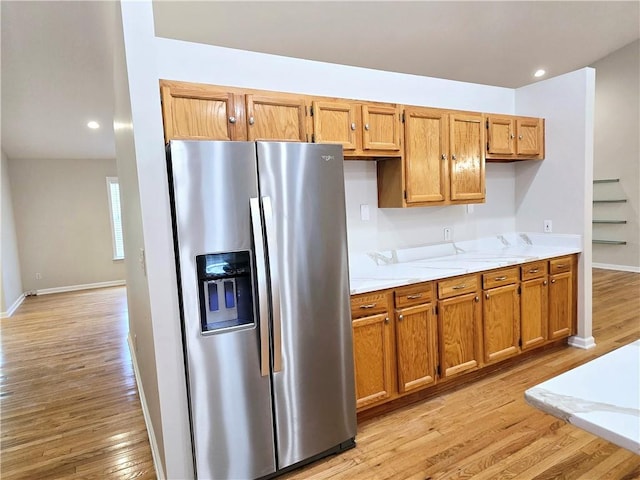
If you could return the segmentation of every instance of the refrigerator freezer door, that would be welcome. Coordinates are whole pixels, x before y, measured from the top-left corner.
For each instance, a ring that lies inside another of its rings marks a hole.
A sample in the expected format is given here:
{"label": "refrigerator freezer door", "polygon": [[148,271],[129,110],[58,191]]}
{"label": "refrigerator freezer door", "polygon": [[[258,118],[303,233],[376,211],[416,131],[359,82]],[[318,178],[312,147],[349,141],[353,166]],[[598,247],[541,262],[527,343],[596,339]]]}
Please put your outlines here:
{"label": "refrigerator freezer door", "polygon": [[[249,324],[240,322],[232,328],[208,331],[200,316],[203,309],[213,310],[206,314],[215,317],[224,305],[233,312],[242,310],[239,302],[257,291],[249,285],[241,291],[238,281],[225,279],[224,275],[232,276],[238,274],[224,258],[236,258],[231,254],[218,254],[222,252],[241,252],[237,256],[250,259],[246,252],[253,252],[251,229],[250,198],[257,197],[257,182],[255,144],[242,142],[211,142],[177,141],[171,143],[169,167],[173,190],[174,234],[178,247],[184,341],[185,345],[192,431],[197,477],[203,479],[250,479],[260,477],[276,471],[270,379],[261,375],[259,321],[257,308],[252,305],[242,314],[253,319]],[[216,281],[225,291],[218,301],[215,297]],[[220,281],[202,280],[203,275],[224,278]],[[252,282],[256,287],[255,268],[251,272]],[[200,261],[200,279],[195,257]],[[204,300],[202,292],[208,292]]]}
{"label": "refrigerator freezer door", "polygon": [[[260,194],[263,202],[271,205],[271,216],[265,208],[265,231],[272,282],[276,279],[279,299],[272,299],[274,321],[274,337],[280,328],[280,351],[273,352],[274,362],[281,355],[281,370],[274,368],[273,380],[278,468],[284,468],[330,449],[354,437],[356,428],[351,321],[350,316],[343,163],[341,146],[266,142],[257,144]],[[274,338],[274,349],[278,347],[278,339]]]}

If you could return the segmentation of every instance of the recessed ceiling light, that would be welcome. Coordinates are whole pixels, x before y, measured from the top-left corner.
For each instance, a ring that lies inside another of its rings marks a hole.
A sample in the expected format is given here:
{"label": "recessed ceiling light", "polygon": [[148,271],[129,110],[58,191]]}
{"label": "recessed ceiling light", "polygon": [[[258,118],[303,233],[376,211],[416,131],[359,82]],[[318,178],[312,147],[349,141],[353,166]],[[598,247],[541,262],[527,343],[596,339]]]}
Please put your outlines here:
{"label": "recessed ceiling light", "polygon": [[538,78],[544,76],[546,73],[547,72],[543,69],[539,69],[535,71],[534,76],[534,77]]}
{"label": "recessed ceiling light", "polygon": [[95,121],[91,121],[87,123],[88,128],[93,129],[98,129],[100,126],[98,122]]}

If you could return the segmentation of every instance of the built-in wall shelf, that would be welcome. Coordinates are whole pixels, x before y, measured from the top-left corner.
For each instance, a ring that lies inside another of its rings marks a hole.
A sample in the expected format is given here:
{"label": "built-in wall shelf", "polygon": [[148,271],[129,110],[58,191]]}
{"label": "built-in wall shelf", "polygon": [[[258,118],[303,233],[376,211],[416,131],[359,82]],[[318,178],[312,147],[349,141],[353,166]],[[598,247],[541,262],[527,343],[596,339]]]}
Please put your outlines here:
{"label": "built-in wall shelf", "polygon": [[594,185],[595,184],[606,183],[617,183],[621,180],[619,179],[600,179],[596,180],[593,180]]}
{"label": "built-in wall shelf", "polygon": [[[598,210],[600,219],[592,219],[593,229],[593,236],[598,237],[619,237],[624,235],[624,227],[616,227],[615,225],[626,225],[628,220],[620,219],[626,217],[626,209],[623,205],[627,203],[627,200],[619,178],[609,178],[593,180],[594,188],[594,197],[600,197],[593,200],[594,207],[599,206]],[[593,244],[610,245],[626,245],[627,241],[621,240],[596,239],[591,240]],[[615,218],[606,219],[607,215]]]}
{"label": "built-in wall shelf", "polygon": [[608,240],[599,240],[595,239],[591,241],[593,244],[597,244],[616,245],[626,245],[627,243],[626,241]]}

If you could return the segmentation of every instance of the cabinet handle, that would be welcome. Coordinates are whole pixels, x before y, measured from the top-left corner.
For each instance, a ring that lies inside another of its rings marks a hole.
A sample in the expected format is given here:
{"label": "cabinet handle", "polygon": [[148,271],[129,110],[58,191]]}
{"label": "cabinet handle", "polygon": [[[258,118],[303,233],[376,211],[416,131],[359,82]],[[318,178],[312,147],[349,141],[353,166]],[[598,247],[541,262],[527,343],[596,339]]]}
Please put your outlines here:
{"label": "cabinet handle", "polygon": [[365,304],[360,306],[359,308],[362,309],[367,309],[374,308],[376,305],[376,303],[371,303],[373,304]]}
{"label": "cabinet handle", "polygon": [[524,139],[523,138],[523,135],[519,135],[518,138],[520,140]]}
{"label": "cabinet handle", "polygon": [[487,299],[491,298],[490,297],[489,293],[485,293],[485,298]]}
{"label": "cabinet handle", "polygon": [[452,155],[452,160],[456,160],[457,158],[455,154]]}
{"label": "cabinet handle", "polygon": [[495,281],[502,281],[507,279],[507,276],[498,276],[500,277],[495,277]]}
{"label": "cabinet handle", "polygon": [[557,280],[553,279],[552,278],[551,283],[556,283],[556,281]]}
{"label": "cabinet handle", "polygon": [[404,317],[401,313],[398,317],[399,321],[402,321]]}
{"label": "cabinet handle", "polygon": [[384,321],[385,324],[388,324],[389,323],[389,319],[387,316]]}
{"label": "cabinet handle", "polygon": [[230,116],[228,120],[229,120],[229,123],[234,124],[236,123],[236,117],[234,116]]}
{"label": "cabinet handle", "polygon": [[566,265],[564,264],[559,264],[555,266],[558,268],[566,268]]}
{"label": "cabinet handle", "polygon": [[351,124],[351,130],[354,131],[356,130],[356,124],[357,123],[353,122]]}
{"label": "cabinet handle", "polygon": [[547,280],[543,281],[543,285],[545,286],[549,283],[546,281]]}
{"label": "cabinet handle", "polygon": [[252,116],[250,116],[248,121],[249,125],[254,125],[255,121],[254,117]]}
{"label": "cabinet handle", "polygon": [[364,128],[367,132],[369,129],[369,125],[368,123],[364,125]]}
{"label": "cabinet handle", "polygon": [[457,285],[452,287],[453,290],[458,290],[463,289],[467,287],[466,284],[460,284],[462,285]]}
{"label": "cabinet handle", "polygon": [[417,299],[422,298],[422,294],[420,293],[421,294],[407,295],[407,299]]}
{"label": "cabinet handle", "polygon": [[539,271],[539,269],[537,268],[533,269],[530,269],[528,273],[538,273]]}
{"label": "cabinet handle", "polygon": [[447,159],[447,155],[443,153],[441,156],[442,161],[443,160],[446,160]]}
{"label": "cabinet handle", "polygon": [[474,302],[479,302],[479,300],[480,300],[478,296],[476,296],[474,300],[476,301]]}

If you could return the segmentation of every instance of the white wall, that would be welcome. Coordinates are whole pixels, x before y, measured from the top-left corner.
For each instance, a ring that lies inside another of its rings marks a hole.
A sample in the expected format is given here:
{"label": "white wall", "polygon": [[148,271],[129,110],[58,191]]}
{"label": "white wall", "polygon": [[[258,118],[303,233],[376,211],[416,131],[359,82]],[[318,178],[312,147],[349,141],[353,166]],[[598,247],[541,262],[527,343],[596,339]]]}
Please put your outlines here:
{"label": "white wall", "polygon": [[585,347],[593,346],[592,328],[591,281],[592,248],[591,241],[593,153],[595,73],[590,67],[533,84],[516,90],[516,112],[522,115],[546,117],[546,156],[543,162],[520,162],[516,167],[516,227],[518,231],[542,232],[544,219],[553,220],[553,233],[583,234],[583,250],[579,262],[578,297],[578,338],[572,338],[573,344]]}
{"label": "white wall", "polygon": [[[116,161],[111,159],[88,160],[10,159],[9,166],[23,287],[26,291],[124,280],[125,276],[123,261],[113,261],[113,251],[106,177],[117,176]],[[42,279],[36,280],[36,273],[41,273]]]}
{"label": "white wall", "polygon": [[23,292],[15,224],[9,170],[9,160],[2,150],[1,155],[1,192],[1,254],[2,286],[0,290],[1,298],[1,305],[0,310],[3,316],[9,315],[22,299]]}
{"label": "white wall", "polygon": [[147,278],[144,264],[140,261],[144,250],[144,237],[134,138],[129,86],[125,56],[122,19],[119,4],[114,4],[115,14],[114,71],[114,121],[115,147],[120,186],[127,286],[127,303],[129,315],[129,340],[140,393],[158,477],[164,478],[164,446],[162,420],[158,389],[158,381],[156,367],[156,353]]}
{"label": "white wall", "polygon": [[[190,478],[192,471],[184,372],[182,366],[181,340],[175,272],[172,241],[158,84],[160,78],[262,89],[275,90],[501,113],[514,113],[516,109],[516,94],[513,90],[266,55],[154,37],[151,2],[122,3],[122,13],[133,126],[144,245],[147,255],[148,282],[162,431],[164,444],[162,453],[168,478]],[[400,210],[376,210],[374,162],[349,162],[345,164],[346,174],[348,219],[350,231],[350,248],[365,249],[426,243],[440,240],[442,226],[454,226],[454,234],[459,240],[518,228],[516,208],[527,202],[527,193],[516,190],[516,165],[487,165],[487,204],[474,206],[475,212],[468,215],[462,206]],[[359,203],[372,205],[372,220],[366,224],[359,224]],[[535,98],[535,88],[532,95],[520,92],[522,114],[526,109],[526,98]],[[580,223],[571,233],[581,233]],[[529,226],[523,215],[522,226]],[[548,105],[543,116],[553,108]]]}
{"label": "white wall", "polygon": [[594,204],[594,219],[627,219],[627,225],[593,225],[593,238],[608,240],[624,240],[628,243],[623,246],[601,245],[593,244],[593,263],[602,264],[609,267],[640,272],[640,134],[640,49],[640,39],[614,52],[593,64],[596,71],[594,171],[594,179],[620,178],[620,182],[615,184],[594,184],[594,198],[627,198],[627,204]]}

